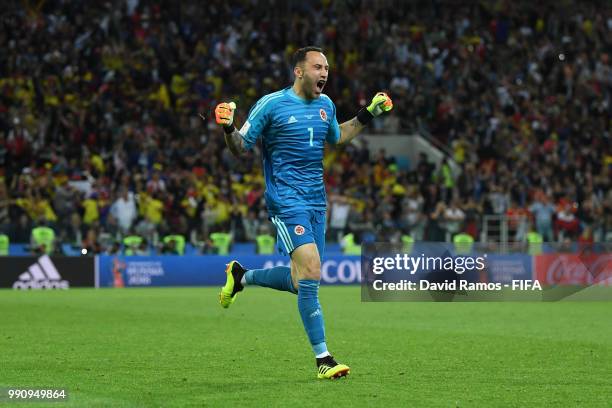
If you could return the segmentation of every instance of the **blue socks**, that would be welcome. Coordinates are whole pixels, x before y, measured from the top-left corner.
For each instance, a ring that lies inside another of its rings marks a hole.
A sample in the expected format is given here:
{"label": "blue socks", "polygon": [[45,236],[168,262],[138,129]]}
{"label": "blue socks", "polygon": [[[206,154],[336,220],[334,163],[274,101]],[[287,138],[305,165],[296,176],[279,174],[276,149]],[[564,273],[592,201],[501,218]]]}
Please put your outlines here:
{"label": "blue socks", "polygon": [[298,309],[301,316],[304,327],[312,346],[314,352],[317,357],[328,354],[325,337],[324,321],[318,297],[319,285],[319,280],[300,280],[298,283],[298,291],[294,288],[291,277],[291,268],[284,266],[278,266],[267,269],[258,269],[248,270],[245,274],[245,280],[248,285],[254,285],[271,288],[298,294]]}
{"label": "blue socks", "polygon": [[298,285],[298,307],[303,323],[304,327],[316,356],[322,355],[327,353],[327,347],[325,341],[325,336],[324,321],[318,297],[319,284],[319,280],[299,280]]}
{"label": "blue socks", "polygon": [[279,266],[267,269],[258,269],[248,270],[245,274],[245,280],[248,285],[254,285],[276,289],[278,290],[290,292],[295,294],[297,292],[293,285],[291,277],[291,268],[284,266]]}

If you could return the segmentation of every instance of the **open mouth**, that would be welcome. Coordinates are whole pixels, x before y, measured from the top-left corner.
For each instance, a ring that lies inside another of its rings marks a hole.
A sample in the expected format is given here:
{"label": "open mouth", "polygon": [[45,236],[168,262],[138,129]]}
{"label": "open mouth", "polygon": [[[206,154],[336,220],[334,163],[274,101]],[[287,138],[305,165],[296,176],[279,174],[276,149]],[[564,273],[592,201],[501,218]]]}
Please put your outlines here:
{"label": "open mouth", "polygon": [[318,91],[318,92],[322,92],[323,89],[325,85],[326,81],[325,80],[321,80],[316,83],[316,87]]}

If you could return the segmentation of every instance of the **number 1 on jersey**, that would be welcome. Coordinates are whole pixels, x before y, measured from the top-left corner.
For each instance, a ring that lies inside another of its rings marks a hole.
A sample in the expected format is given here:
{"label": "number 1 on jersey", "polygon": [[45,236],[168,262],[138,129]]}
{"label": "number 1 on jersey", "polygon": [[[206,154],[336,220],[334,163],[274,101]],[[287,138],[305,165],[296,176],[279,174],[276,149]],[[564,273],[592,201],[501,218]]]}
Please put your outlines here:
{"label": "number 1 on jersey", "polygon": [[314,135],[313,128],[311,127],[309,127],[308,130],[310,134],[310,146],[313,146],[313,133]]}

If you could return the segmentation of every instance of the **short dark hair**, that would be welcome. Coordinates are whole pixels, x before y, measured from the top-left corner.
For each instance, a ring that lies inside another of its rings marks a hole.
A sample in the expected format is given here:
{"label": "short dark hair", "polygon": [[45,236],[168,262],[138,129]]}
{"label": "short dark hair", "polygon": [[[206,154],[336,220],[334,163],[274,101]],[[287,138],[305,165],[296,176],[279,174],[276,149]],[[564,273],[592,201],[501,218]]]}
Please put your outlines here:
{"label": "short dark hair", "polygon": [[293,67],[297,66],[298,64],[303,62],[306,60],[306,56],[308,52],[313,51],[323,53],[323,51],[320,47],[312,46],[308,46],[299,49],[295,51],[292,57],[292,61]]}

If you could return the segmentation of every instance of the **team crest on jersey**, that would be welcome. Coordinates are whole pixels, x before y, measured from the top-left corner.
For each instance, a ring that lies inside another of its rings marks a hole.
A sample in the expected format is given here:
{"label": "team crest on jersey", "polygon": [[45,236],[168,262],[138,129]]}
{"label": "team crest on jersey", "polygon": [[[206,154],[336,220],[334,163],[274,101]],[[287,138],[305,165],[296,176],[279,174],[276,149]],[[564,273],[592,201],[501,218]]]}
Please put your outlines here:
{"label": "team crest on jersey", "polygon": [[327,114],[325,110],[324,109],[320,109],[320,116],[323,121],[327,121]]}
{"label": "team crest on jersey", "polygon": [[300,225],[296,225],[294,229],[295,234],[299,236],[303,235],[305,233],[305,229],[304,227]]}

